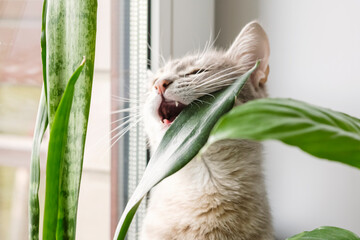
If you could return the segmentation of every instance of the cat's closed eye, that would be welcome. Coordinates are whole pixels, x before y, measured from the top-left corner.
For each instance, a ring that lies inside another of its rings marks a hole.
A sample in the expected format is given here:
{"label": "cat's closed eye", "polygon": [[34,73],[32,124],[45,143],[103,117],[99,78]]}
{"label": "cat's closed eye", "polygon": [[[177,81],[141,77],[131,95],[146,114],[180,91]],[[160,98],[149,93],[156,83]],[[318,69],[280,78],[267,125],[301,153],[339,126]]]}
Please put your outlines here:
{"label": "cat's closed eye", "polygon": [[208,72],[208,70],[206,69],[195,69],[190,72],[186,74],[183,75],[186,76],[186,77],[192,75],[199,74],[204,72]]}

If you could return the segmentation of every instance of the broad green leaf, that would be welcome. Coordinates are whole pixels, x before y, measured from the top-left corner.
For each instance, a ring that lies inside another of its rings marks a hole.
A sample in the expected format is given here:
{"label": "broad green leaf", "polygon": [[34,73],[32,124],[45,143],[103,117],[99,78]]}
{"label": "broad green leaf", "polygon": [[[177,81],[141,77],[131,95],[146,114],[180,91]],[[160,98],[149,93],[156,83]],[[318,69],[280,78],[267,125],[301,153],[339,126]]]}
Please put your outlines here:
{"label": "broad green leaf", "polygon": [[321,227],[311,231],[306,231],[302,233],[296,235],[289,238],[286,239],[288,240],[359,240],[360,238],[353,233],[347,230],[335,227],[331,227],[325,226],[327,227]]}
{"label": "broad green leaf", "polygon": [[114,239],[124,239],[132,219],[142,199],[157,183],[184,167],[192,158],[196,156],[198,152],[206,142],[211,130],[219,118],[233,107],[235,99],[251,74],[259,64],[257,63],[253,68],[239,78],[230,86],[225,89],[214,94],[214,97],[210,96],[201,97],[201,107],[195,104],[191,104],[182,111],[167,131],[157,149],[151,158],[142,178],[134,193],[131,197],[122,215],[117,227]]}
{"label": "broad green leaf", "polygon": [[61,192],[61,188],[60,188],[63,178],[63,174],[68,168],[64,159],[66,147],[68,143],[68,129],[69,119],[74,97],[75,85],[85,65],[85,58],[81,64],[71,77],[68,83],[55,115],[52,128],[51,127],[50,134],[46,171],[45,207],[44,210],[43,239],[63,239],[61,238],[56,238],[58,220],[59,210],[59,200]]}
{"label": "broad green leaf", "polygon": [[86,57],[87,62],[75,86],[72,106],[69,119],[67,139],[63,161],[67,168],[61,174],[58,218],[56,230],[57,229],[57,238],[75,239],[76,229],[76,220],[81,177],[90,104],[94,66],[96,33],[97,13],[97,0],[47,0],[46,19],[46,75],[49,123],[50,129],[53,127],[56,111],[62,95],[65,89],[68,80],[77,67],[80,61],[82,56]]}
{"label": "broad green leaf", "polygon": [[39,218],[40,214],[39,205],[39,199],[38,195],[40,182],[40,148],[43,136],[45,132],[48,125],[48,119],[46,101],[45,92],[43,87],[40,100],[37,117],[34,133],[34,137],[33,142],[30,169],[30,175],[29,198],[29,239],[34,240],[39,240]]}
{"label": "broad green leaf", "polygon": [[299,101],[288,99],[269,99],[271,98],[251,101],[235,108],[221,118],[212,131],[207,145],[219,140],[233,138],[260,140],[275,139],[290,145],[296,146],[308,153],[317,157],[336,161],[360,168],[360,120],[345,114],[327,109],[315,106]]}

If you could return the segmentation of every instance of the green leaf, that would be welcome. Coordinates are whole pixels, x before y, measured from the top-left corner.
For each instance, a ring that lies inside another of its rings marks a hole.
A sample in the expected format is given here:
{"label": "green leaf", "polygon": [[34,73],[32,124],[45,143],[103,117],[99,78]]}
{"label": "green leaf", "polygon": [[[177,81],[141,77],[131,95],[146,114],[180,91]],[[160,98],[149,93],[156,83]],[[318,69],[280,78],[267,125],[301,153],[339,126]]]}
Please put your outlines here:
{"label": "green leaf", "polygon": [[205,96],[200,99],[202,103],[200,108],[197,104],[191,104],[182,111],[166,132],[159,146],[151,158],[145,171],[142,179],[130,199],[122,215],[117,227],[114,239],[124,239],[133,217],[142,199],[157,183],[184,167],[192,158],[196,156],[198,152],[206,142],[211,130],[219,118],[232,108],[236,97],[258,64],[258,62],[254,67],[235,81],[232,85],[225,89],[214,94],[214,97],[210,96]]}
{"label": "green leaf", "polygon": [[44,0],[43,5],[42,17],[41,38],[41,55],[43,66],[43,87],[40,100],[36,123],[34,132],[32,150],[30,169],[29,201],[29,239],[34,240],[39,240],[39,224],[40,218],[39,201],[38,194],[40,182],[40,148],[43,137],[44,134],[48,125],[47,97],[46,67],[46,18],[47,2],[48,1]]}
{"label": "green leaf", "polygon": [[68,83],[55,115],[54,121],[50,133],[46,171],[46,178],[45,201],[44,214],[43,237],[44,240],[49,239],[60,239],[56,237],[57,229],[59,210],[59,195],[63,193],[60,192],[60,187],[63,176],[63,172],[67,170],[68,167],[64,161],[64,157],[67,143],[69,119],[74,97],[75,85],[85,65],[85,58],[81,64],[71,77]]}
{"label": "green leaf", "polygon": [[45,97],[47,100],[47,90],[46,71],[46,20],[47,4],[47,0],[44,0],[43,4],[42,17],[41,37],[40,41],[41,45],[41,54],[43,70],[43,82],[45,90]]}
{"label": "green leaf", "polygon": [[359,240],[359,237],[357,236],[353,233],[347,230],[335,227],[331,227],[325,226],[327,227],[321,227],[311,231],[306,231],[302,233],[296,235],[289,238],[286,239],[288,240]]}
{"label": "green leaf", "polygon": [[[55,113],[66,86],[67,82],[77,67],[83,56],[86,57],[87,63],[84,69],[84,74],[81,75],[76,87],[76,92],[74,102],[74,106],[82,105],[83,111],[79,112],[84,119],[88,112],[91,94],[92,81],[94,68],[96,28],[97,0],[47,0],[45,23],[46,30],[45,34],[46,54],[46,75],[49,119],[51,128]],[[82,128],[84,127],[83,120],[79,118],[77,122]]]}
{"label": "green leaf", "polygon": [[86,64],[75,86],[72,106],[67,131],[68,132],[63,161],[67,168],[61,174],[59,202],[58,205],[57,238],[75,239],[78,203],[83,162],[88,120],[91,98],[92,84],[94,69],[96,35],[97,13],[97,0],[47,0],[46,19],[46,75],[49,123],[52,130],[57,109],[68,80],[77,67],[80,61],[82,56],[86,56]]}
{"label": "green leaf", "polygon": [[315,106],[299,101],[288,99],[269,99],[271,98],[251,101],[235,108],[221,118],[212,131],[207,145],[223,139],[242,139],[263,140],[272,139],[279,140],[290,145],[296,146],[308,153],[317,157],[336,161],[360,168],[360,120],[345,114],[327,109]]}
{"label": "green leaf", "polygon": [[48,117],[47,112],[45,92],[43,87],[40,100],[37,117],[32,148],[31,162],[30,167],[30,175],[29,198],[29,239],[34,240],[39,240],[39,215],[40,215],[38,194],[40,182],[40,148],[43,137],[44,134],[48,125]]}

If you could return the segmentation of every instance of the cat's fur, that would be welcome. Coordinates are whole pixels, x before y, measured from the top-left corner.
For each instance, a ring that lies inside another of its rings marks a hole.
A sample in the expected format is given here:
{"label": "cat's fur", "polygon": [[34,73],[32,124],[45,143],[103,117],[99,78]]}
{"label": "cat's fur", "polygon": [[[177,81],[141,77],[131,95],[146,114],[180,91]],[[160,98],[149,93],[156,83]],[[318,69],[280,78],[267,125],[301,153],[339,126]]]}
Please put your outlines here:
{"label": "cat's fur", "polygon": [[[260,144],[256,142],[243,140],[225,140],[213,144],[204,155],[194,159],[181,170],[161,182],[153,189],[141,235],[142,240],[235,240],[247,239],[262,240],[273,239],[273,235],[270,212],[267,200],[261,165],[262,157]],[[156,149],[169,124],[163,123],[158,110],[163,99],[169,101],[177,101],[186,105],[191,103],[204,94],[209,94],[230,84],[239,76],[251,68],[257,59],[261,59],[261,64],[241,92],[235,104],[240,104],[250,100],[266,96],[265,84],[268,73],[269,43],[265,32],[257,22],[251,22],[243,29],[227,51],[219,51],[208,49],[202,53],[188,56],[181,59],[170,61],[151,78],[153,85],[145,104],[145,126],[152,150]],[[166,80],[165,92],[160,92],[155,86]]]}

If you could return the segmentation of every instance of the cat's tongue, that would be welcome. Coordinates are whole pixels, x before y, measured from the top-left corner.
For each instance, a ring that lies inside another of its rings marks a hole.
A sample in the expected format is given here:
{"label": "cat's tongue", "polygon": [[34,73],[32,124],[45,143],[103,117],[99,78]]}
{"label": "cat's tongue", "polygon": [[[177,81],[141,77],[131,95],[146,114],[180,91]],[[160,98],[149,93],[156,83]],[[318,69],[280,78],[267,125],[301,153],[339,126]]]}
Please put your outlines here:
{"label": "cat's tongue", "polygon": [[163,119],[163,123],[166,125],[169,125],[173,122],[168,120],[169,119]]}

